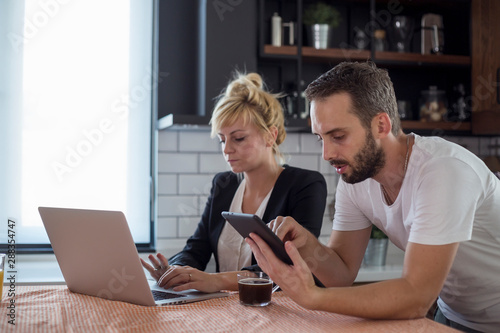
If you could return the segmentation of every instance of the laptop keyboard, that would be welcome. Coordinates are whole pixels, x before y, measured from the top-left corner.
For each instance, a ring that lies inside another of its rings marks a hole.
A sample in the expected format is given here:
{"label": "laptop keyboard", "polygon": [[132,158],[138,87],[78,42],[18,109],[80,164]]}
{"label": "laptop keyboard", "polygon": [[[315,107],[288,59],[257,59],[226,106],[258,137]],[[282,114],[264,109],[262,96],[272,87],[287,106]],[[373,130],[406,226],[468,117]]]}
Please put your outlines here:
{"label": "laptop keyboard", "polygon": [[152,293],[155,301],[170,299],[174,298],[178,298],[187,297],[186,295],[173,293],[164,291],[152,290]]}

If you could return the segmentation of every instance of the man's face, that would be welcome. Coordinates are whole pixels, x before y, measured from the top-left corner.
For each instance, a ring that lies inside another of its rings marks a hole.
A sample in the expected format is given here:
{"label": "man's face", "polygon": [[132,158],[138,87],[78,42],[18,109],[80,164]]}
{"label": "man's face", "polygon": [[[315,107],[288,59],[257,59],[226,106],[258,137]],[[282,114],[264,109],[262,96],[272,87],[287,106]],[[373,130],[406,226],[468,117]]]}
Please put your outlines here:
{"label": "man's face", "polygon": [[349,112],[352,107],[351,97],[346,93],[337,93],[323,100],[311,102],[311,112],[312,130],[323,143],[323,158],[328,161],[334,166],[345,182],[354,184],[375,176],[385,164],[385,155],[382,149],[377,143],[371,131],[367,131],[362,125],[359,119],[354,114]]}

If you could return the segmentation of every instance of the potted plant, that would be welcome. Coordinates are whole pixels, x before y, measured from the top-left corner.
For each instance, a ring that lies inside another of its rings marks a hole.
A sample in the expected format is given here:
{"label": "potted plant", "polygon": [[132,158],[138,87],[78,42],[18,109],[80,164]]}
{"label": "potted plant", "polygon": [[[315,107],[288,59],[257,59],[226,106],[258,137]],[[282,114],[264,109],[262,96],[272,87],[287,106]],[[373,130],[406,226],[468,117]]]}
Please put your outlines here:
{"label": "potted plant", "polygon": [[388,243],[389,241],[387,236],[384,232],[374,225],[373,224],[371,232],[370,238],[364,257],[364,264],[370,266],[384,266],[385,264],[387,253]]}
{"label": "potted plant", "polygon": [[328,48],[332,30],[338,27],[342,19],[338,10],[334,6],[321,2],[319,2],[309,6],[305,11],[303,18],[303,22],[306,27],[311,45],[318,49],[324,49]]}

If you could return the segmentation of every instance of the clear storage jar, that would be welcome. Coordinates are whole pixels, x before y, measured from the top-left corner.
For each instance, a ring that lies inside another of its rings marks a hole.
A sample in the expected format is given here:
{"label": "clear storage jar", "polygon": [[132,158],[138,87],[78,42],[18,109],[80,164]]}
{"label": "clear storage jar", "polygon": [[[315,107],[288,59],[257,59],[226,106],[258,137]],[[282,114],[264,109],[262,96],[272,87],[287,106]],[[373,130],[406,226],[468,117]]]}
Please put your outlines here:
{"label": "clear storage jar", "polygon": [[438,90],[436,86],[430,86],[429,90],[425,90],[421,92],[420,105],[420,120],[426,122],[435,122],[444,120],[448,111],[448,105],[446,95],[443,90]]}

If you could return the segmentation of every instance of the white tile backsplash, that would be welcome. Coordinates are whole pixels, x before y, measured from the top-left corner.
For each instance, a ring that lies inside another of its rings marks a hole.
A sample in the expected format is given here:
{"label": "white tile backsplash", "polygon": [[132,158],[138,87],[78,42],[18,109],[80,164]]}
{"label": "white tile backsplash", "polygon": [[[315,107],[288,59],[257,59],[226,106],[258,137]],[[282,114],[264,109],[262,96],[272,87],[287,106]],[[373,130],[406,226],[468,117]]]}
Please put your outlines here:
{"label": "white tile backsplash", "polygon": [[198,217],[181,217],[180,216],[178,225],[179,229],[179,237],[187,238],[191,236],[194,232],[200,220],[200,216],[196,216]]}
{"label": "white tile backsplash", "polygon": [[[159,132],[158,157],[158,240],[175,238],[180,239],[185,239],[193,233],[198,223],[210,192],[213,177],[216,173],[230,169],[223,156],[217,139],[211,139],[208,127],[206,131],[199,131],[165,130]],[[326,165],[324,173],[329,193],[327,205],[331,202],[338,178],[334,170],[321,157],[321,144],[317,141],[315,136],[309,133],[289,133],[285,141],[279,148],[287,158],[287,163],[293,166],[320,171],[322,163]],[[322,234],[330,235],[331,223],[329,215],[325,210],[325,224],[322,229]]]}
{"label": "white tile backsplash", "polygon": [[309,133],[305,134],[300,135],[300,151],[303,153],[311,153],[322,154],[322,144],[319,140],[318,142],[317,136]]}
{"label": "white tile backsplash", "polygon": [[321,230],[321,235],[324,236],[328,236],[331,234],[333,222],[328,216],[325,216],[323,220],[323,222]]}
{"label": "white tile backsplash", "polygon": [[442,137],[447,140],[455,143],[460,145],[465,148],[477,155],[479,155],[480,149],[479,142],[478,138],[472,137],[467,137],[447,136]]}
{"label": "white tile backsplash", "polygon": [[160,195],[171,194],[177,194],[178,192],[177,180],[178,176],[174,174],[159,174],[158,177],[158,194]]}
{"label": "white tile backsplash", "polygon": [[215,174],[211,174],[207,175],[203,174],[179,174],[179,194],[209,195],[212,184],[212,180]]}
{"label": "white tile backsplash", "polygon": [[158,151],[177,151],[178,149],[177,143],[178,141],[178,132],[176,131],[158,131]]}
{"label": "white tile backsplash", "polygon": [[335,173],[336,174],[324,174],[322,175],[326,178],[325,179],[327,186],[328,193],[334,195],[336,192],[337,185],[340,177],[339,176],[339,175]]}
{"label": "white tile backsplash", "polygon": [[291,154],[287,156],[287,163],[292,166],[307,169],[319,171],[319,164],[318,155],[310,154]]}
{"label": "white tile backsplash", "polygon": [[168,218],[166,217],[162,217],[157,219],[157,237],[158,239],[167,238],[178,238],[178,226],[177,219],[176,217],[172,217]]}
{"label": "white tile backsplash", "polygon": [[500,156],[500,147],[497,146],[500,144],[500,138],[494,137],[486,137],[484,138],[480,138],[479,148],[480,150],[480,156],[483,158],[491,155]]}
{"label": "white tile backsplash", "polygon": [[[211,139],[208,126],[206,130],[197,131],[167,130],[160,131],[158,137],[158,216],[157,237],[158,244],[179,244],[179,251],[184,245],[185,239],[192,235],[198,223],[210,191],[212,178],[216,173],[230,169],[224,159],[217,139]],[[328,162],[323,160],[321,144],[312,133],[289,133],[285,141],[280,147],[290,165],[319,171],[326,177],[328,194],[324,218],[321,234],[322,241],[326,242],[331,232],[332,222],[328,206],[333,202],[339,177],[335,170]],[[499,138],[479,137],[458,137],[452,136],[445,139],[464,145],[473,152],[485,156],[496,152],[488,146],[500,143]]]}
{"label": "white tile backsplash", "polygon": [[200,154],[200,173],[216,173],[228,170],[230,170],[230,168],[223,156],[222,153],[214,153],[210,154]]}
{"label": "white tile backsplash", "polygon": [[300,134],[298,133],[288,133],[286,137],[284,142],[279,146],[281,153],[285,154],[300,153],[300,143],[299,145]]}
{"label": "white tile backsplash", "polygon": [[326,175],[329,174],[333,174],[337,175],[336,170],[329,162],[324,160],[322,156],[320,154],[319,161],[319,170],[322,174]]}
{"label": "white tile backsplash", "polygon": [[158,217],[176,217],[195,216],[199,215],[199,197],[195,195],[160,195],[158,198]]}
{"label": "white tile backsplash", "polygon": [[206,131],[186,131],[184,132],[179,132],[179,150],[183,152],[221,152],[221,147],[218,138],[210,138],[210,132]]}
{"label": "white tile backsplash", "polygon": [[158,152],[158,172],[161,173],[198,173],[199,169],[198,167],[199,153],[170,153]]}

